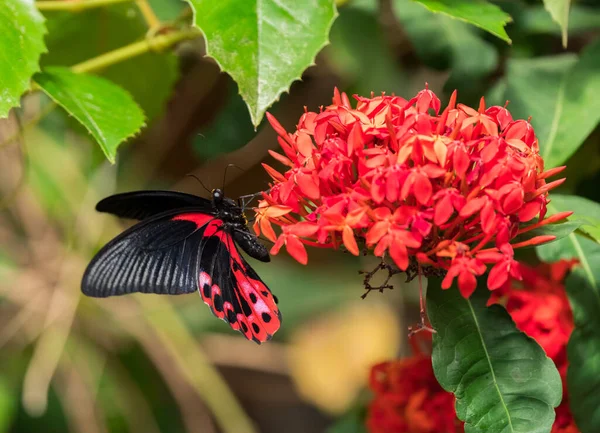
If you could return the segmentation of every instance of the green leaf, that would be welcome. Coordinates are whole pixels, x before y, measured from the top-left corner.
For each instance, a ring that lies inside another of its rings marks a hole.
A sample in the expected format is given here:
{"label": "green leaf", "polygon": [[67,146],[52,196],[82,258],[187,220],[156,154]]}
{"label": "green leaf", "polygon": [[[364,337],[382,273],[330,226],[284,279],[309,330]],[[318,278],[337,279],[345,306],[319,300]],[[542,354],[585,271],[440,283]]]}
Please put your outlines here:
{"label": "green leaf", "polygon": [[[578,426],[582,433],[595,433],[600,431],[600,393],[597,392],[600,387],[600,244],[574,232],[563,240],[536,248],[542,261],[552,262],[562,259],[578,258],[579,264],[566,279],[566,288],[573,312],[576,326],[569,341],[568,348],[569,369],[567,375],[567,383],[571,408]],[[553,200],[549,207],[555,204]]]}
{"label": "green leaf", "polygon": [[518,330],[507,311],[497,304],[486,308],[486,301],[489,293],[482,285],[469,300],[463,298],[455,286],[446,291],[441,289],[439,279],[431,279],[428,284],[427,303],[429,319],[438,333],[434,334],[432,359],[435,375],[443,388],[454,393],[456,397],[456,409],[458,417],[465,422],[465,433],[549,433],[555,418],[554,408],[560,403],[562,395],[560,376],[554,364],[535,341]]}
{"label": "green leaf", "polygon": [[[91,58],[143,39],[148,30],[144,19],[135,4],[123,3],[100,8],[90,9],[79,13],[59,12],[49,13],[47,23],[49,33],[46,39],[49,53],[42,57],[42,69],[48,66],[71,66]],[[98,72],[99,75],[109,79],[128,91],[142,108],[150,121],[162,112],[179,75],[177,56],[171,50],[161,52],[149,52],[118,63]],[[162,10],[186,5],[179,0],[160,0],[162,6],[157,12],[173,15],[174,11]]]}
{"label": "green leaf", "polygon": [[7,116],[11,108],[19,106],[21,95],[29,89],[31,76],[39,70],[39,59],[42,53],[46,51],[44,43],[44,35],[46,31],[44,19],[35,7],[33,1],[25,0],[0,0],[0,84],[2,88],[0,92],[0,119]]}
{"label": "green leaf", "polygon": [[497,6],[484,0],[414,0],[433,12],[437,13],[441,13],[476,26],[511,44],[511,40],[508,36],[504,28],[512,19],[509,15]]}
{"label": "green leaf", "polygon": [[193,145],[197,154],[206,159],[214,158],[222,154],[228,153],[244,146],[256,136],[258,132],[254,127],[250,118],[247,108],[234,83],[229,86],[229,96],[224,107],[219,110],[217,116],[206,129],[201,130],[194,140]]}
{"label": "green leaf", "polygon": [[584,49],[579,58],[571,54],[530,59],[513,59],[508,62],[506,99],[511,100],[509,108],[514,118],[527,118],[532,115],[532,122],[539,140],[541,153],[547,167],[560,166],[575,152],[600,121],[600,100],[597,96],[600,92],[600,39]]}
{"label": "green leaf", "polygon": [[567,211],[575,212],[571,218],[575,218],[581,222],[581,227],[578,229],[592,238],[600,244],[600,204],[591,200],[581,197],[573,195],[551,194],[551,202],[548,208],[553,210],[553,213]]}
{"label": "green leaf", "polygon": [[266,1],[252,0],[222,0],[218,2],[203,0],[187,0],[194,10],[194,22],[205,35],[208,55],[215,59],[223,71],[227,72],[237,82],[241,94],[248,106],[253,124],[258,125],[267,109],[283,92],[287,90],[293,81],[300,78],[304,70],[314,64],[315,56],[328,41],[329,30],[337,14],[333,0],[314,0],[310,2],[291,0]]}
{"label": "green leaf", "polygon": [[482,39],[475,28],[443,14],[432,14],[418,4],[410,0],[396,0],[392,3],[395,14],[402,24],[405,31],[418,55],[426,65],[440,69],[450,69],[450,75],[445,87],[453,90],[458,87],[463,94],[461,87],[465,89],[472,86],[472,80],[487,75],[497,67],[498,61],[498,54],[494,46]]}
{"label": "green leaf", "polygon": [[[384,91],[388,93],[405,94],[407,90],[408,76],[400,70],[399,65],[395,62],[394,55],[381,26],[375,0],[363,1],[359,4],[352,2],[347,6],[340,8],[339,15],[332,27],[330,34],[331,43],[324,51],[333,70],[348,84],[345,88],[346,93],[367,95],[371,92],[378,94]],[[357,28],[362,29],[358,33]],[[374,63],[377,67],[373,68]]]}
{"label": "green leaf", "polygon": [[569,11],[571,0],[543,0],[545,9],[548,11],[552,18],[560,27],[562,31],[562,43],[564,48],[567,48],[568,32]]}
{"label": "green leaf", "polygon": [[106,79],[90,75],[76,74],[66,68],[55,67],[47,69],[33,78],[46,94],[80,122],[94,137],[111,163],[115,162],[117,148],[120,143],[139,132],[144,125],[144,114],[140,108],[126,91]]}
{"label": "green leaf", "polygon": [[[518,236],[511,240],[511,243],[518,243],[523,242],[538,236],[551,235],[556,237],[552,242],[559,240],[568,236],[576,230],[583,226],[585,222],[579,219],[571,219],[572,217],[568,220],[546,225],[529,231]],[[533,224],[537,223],[537,218],[536,220],[527,225]]]}

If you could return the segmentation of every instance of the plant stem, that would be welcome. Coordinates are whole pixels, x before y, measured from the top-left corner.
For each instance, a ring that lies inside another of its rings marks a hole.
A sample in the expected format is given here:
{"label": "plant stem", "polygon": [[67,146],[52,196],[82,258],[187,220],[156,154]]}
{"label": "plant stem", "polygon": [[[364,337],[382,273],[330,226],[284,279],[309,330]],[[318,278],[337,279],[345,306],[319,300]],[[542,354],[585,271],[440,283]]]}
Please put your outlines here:
{"label": "plant stem", "polygon": [[153,331],[158,337],[165,349],[171,356],[182,373],[203,399],[224,433],[256,433],[256,428],[218,371],[211,363],[187,328],[170,302],[156,297],[149,296],[139,298],[146,319]]}
{"label": "plant stem", "polygon": [[44,0],[42,1],[37,1],[35,4],[38,10],[43,11],[67,11],[78,12],[83,10],[105,6],[115,4],[129,2],[134,0]]}
{"label": "plant stem", "polygon": [[72,66],[72,71],[78,73],[97,71],[120,62],[146,53],[150,51],[161,51],[181,41],[198,37],[201,33],[195,29],[189,28],[162,35],[158,35],[147,38],[143,40],[114,50]]}
{"label": "plant stem", "polygon": [[148,2],[148,0],[136,0],[137,5],[141,12],[150,30],[157,29],[162,25],[160,21],[151,7]]}

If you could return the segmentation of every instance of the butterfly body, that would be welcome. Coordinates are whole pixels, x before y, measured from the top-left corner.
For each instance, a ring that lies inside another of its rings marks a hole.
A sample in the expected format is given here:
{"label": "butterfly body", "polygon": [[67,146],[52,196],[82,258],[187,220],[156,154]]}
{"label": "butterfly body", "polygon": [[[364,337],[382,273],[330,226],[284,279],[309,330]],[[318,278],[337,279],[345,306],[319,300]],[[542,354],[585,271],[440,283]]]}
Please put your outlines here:
{"label": "butterfly body", "polygon": [[92,260],[83,277],[82,290],[87,296],[102,297],[128,294],[135,292],[162,294],[183,294],[198,291],[213,313],[247,338],[259,343],[270,339],[280,326],[281,316],[276,304],[276,298],[240,253],[236,244],[251,257],[267,263],[270,259],[268,251],[249,230],[243,209],[216,189],[211,200],[187,194],[165,191],[144,191],[119,194],[107,198],[98,203],[97,210],[140,221],[107,244]]}

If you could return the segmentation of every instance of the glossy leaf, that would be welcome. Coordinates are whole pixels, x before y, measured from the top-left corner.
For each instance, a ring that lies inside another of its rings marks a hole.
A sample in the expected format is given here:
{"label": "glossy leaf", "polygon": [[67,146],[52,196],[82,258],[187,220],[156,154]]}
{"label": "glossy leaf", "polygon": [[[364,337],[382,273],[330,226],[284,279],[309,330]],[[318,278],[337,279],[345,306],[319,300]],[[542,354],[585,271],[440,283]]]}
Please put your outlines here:
{"label": "glossy leaf", "polygon": [[506,310],[498,305],[485,307],[489,292],[482,286],[468,300],[463,298],[456,287],[445,290],[440,289],[440,279],[431,279],[428,284],[427,305],[430,321],[436,331],[432,356],[434,372],[441,386],[455,394],[457,416],[465,422],[465,433],[549,433],[555,418],[554,408],[560,403],[562,395],[561,379],[554,364],[535,341],[518,330]]}
{"label": "glossy leaf", "polygon": [[[546,225],[521,234],[514,238],[511,243],[517,243],[524,242],[535,237],[551,235],[556,237],[552,242],[562,239],[568,236],[576,230],[581,228],[586,222],[573,216],[568,219],[568,220]],[[537,223],[537,220],[531,223],[532,224]]]}
{"label": "glossy leaf", "polygon": [[420,5],[411,0],[394,0],[392,4],[396,16],[402,24],[403,28],[420,58],[426,65],[439,69],[449,69],[450,75],[446,84],[446,88],[459,90],[459,94],[464,97],[464,93],[473,87],[473,80],[486,76],[496,68],[498,61],[498,54],[494,46],[480,37],[480,32],[472,26],[443,14],[432,14]]}
{"label": "glossy leaf", "polygon": [[96,140],[109,160],[114,164],[117,148],[120,143],[139,132],[144,125],[144,113],[132,98],[125,90],[105,79],[96,76],[83,74],[75,74],[66,68],[54,67],[36,75],[34,79],[44,92],[84,126]]}
{"label": "glossy leaf", "polygon": [[532,122],[540,143],[540,152],[547,168],[562,165],[579,147],[600,121],[600,100],[597,96],[600,92],[600,40],[584,48],[579,58],[570,54],[540,58],[512,60],[508,62],[506,99],[511,101],[509,107],[514,118],[527,118],[532,115]]}
{"label": "glossy leaf", "polygon": [[563,240],[536,248],[542,261],[551,262],[561,259],[576,259],[580,262],[566,279],[566,288],[574,315],[575,327],[568,344],[568,352],[569,366],[567,376],[567,384],[571,408],[578,426],[582,433],[594,433],[600,431],[600,374],[600,244],[574,232]]}
{"label": "glossy leaf", "polygon": [[512,20],[510,16],[499,7],[484,0],[414,0],[433,12],[444,14],[456,19],[461,20],[478,27],[511,44],[511,41],[504,28],[508,23]]}
{"label": "glossy leaf", "polygon": [[586,234],[595,240],[600,243],[600,204],[588,199],[574,195],[550,194],[551,201],[549,208],[558,212],[569,211],[575,212],[570,219],[575,219],[581,221],[580,231]]}
{"label": "glossy leaf", "polygon": [[7,116],[11,108],[19,106],[21,95],[30,88],[30,79],[39,69],[39,59],[41,54],[46,51],[44,37],[46,30],[43,17],[35,7],[33,1],[25,0],[0,0],[0,81],[1,85],[0,96],[0,119]]}
{"label": "glossy leaf", "polygon": [[252,0],[223,0],[216,2],[201,0],[187,0],[194,10],[194,22],[204,33],[206,40],[207,54],[215,59],[223,71],[227,72],[237,82],[241,94],[248,106],[253,124],[258,125],[267,109],[283,92],[287,91],[292,82],[300,78],[305,69],[314,64],[315,56],[328,41],[329,30],[337,14],[333,0],[315,0],[311,2],[299,2],[295,0],[264,1]]}
{"label": "glossy leaf", "polygon": [[562,33],[562,41],[563,47],[567,48],[568,35],[568,31],[569,11],[571,0],[543,0],[545,8],[551,16],[554,21],[560,26]]}

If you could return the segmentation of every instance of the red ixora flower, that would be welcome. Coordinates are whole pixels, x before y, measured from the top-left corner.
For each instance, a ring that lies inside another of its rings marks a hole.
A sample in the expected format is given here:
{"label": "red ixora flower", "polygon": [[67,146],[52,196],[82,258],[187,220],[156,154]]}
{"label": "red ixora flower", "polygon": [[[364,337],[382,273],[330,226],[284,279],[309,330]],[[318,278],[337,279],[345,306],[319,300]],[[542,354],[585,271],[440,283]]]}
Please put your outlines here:
{"label": "red ixora flower", "polygon": [[[294,133],[290,134],[267,112],[268,120],[277,133],[283,155],[271,151],[272,156],[286,167],[284,174],[265,164],[263,165],[274,181],[259,205],[255,230],[271,238],[278,236],[271,253],[276,254],[284,244],[290,254],[304,264],[308,260],[304,245],[333,248],[343,247],[356,256],[365,248],[372,249],[376,256],[389,256],[400,270],[407,270],[410,265],[448,270],[442,287],[449,288],[456,277],[462,295],[468,298],[475,288],[475,279],[491,267],[487,285],[491,291],[500,287],[510,278],[520,278],[520,264],[513,259],[513,249],[552,240],[554,236],[538,236],[523,242],[513,242],[516,236],[537,227],[568,217],[572,213],[566,212],[545,218],[548,191],[562,183],[564,178],[547,184],[545,179],[562,171],[563,167],[545,170],[533,128],[527,120],[514,120],[506,107],[493,106],[486,109],[483,97],[478,110],[456,103],[456,91],[452,96],[447,107],[440,113],[440,101],[434,93],[426,88],[409,101],[397,96],[355,97],[357,104],[354,108],[346,95],[335,90],[332,105],[322,108],[319,113],[307,111],[301,117]],[[280,234],[275,233],[271,224],[281,226]]]}

